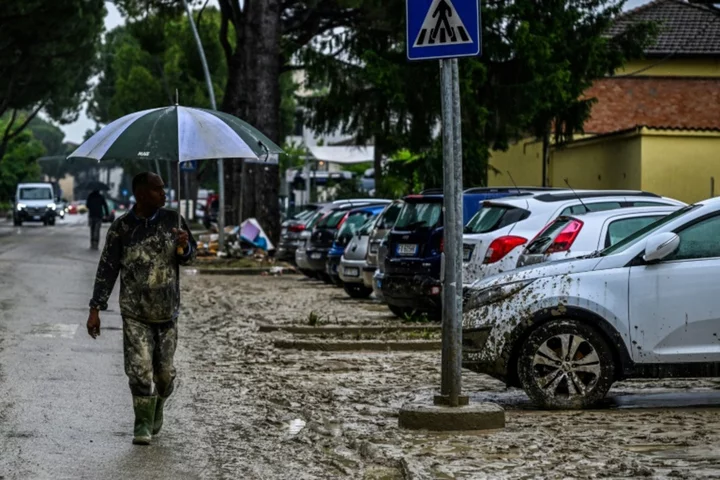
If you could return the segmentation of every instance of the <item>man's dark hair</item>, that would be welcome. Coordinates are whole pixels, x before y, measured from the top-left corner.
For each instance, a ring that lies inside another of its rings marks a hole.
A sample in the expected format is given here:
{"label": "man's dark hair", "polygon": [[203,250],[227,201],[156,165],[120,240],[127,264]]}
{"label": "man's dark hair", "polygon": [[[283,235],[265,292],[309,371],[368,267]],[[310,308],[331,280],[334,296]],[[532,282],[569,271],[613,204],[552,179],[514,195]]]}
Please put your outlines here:
{"label": "man's dark hair", "polygon": [[138,174],[133,178],[132,183],[132,190],[134,194],[138,188],[143,187],[148,185],[150,177],[156,175],[155,173],[147,171],[148,172],[143,172]]}

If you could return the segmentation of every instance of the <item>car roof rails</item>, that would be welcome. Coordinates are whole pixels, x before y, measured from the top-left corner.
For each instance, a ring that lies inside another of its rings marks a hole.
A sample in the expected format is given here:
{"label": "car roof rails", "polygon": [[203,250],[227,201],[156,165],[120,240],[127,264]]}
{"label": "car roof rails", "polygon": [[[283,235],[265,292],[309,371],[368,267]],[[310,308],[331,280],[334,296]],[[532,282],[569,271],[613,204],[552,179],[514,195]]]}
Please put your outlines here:
{"label": "car roof rails", "polygon": [[580,198],[595,198],[613,196],[649,197],[652,198],[661,198],[660,195],[653,193],[644,191],[622,190],[582,190],[570,191],[563,190],[563,191],[554,193],[550,192],[535,196],[534,199],[544,202],[554,202],[570,200]]}

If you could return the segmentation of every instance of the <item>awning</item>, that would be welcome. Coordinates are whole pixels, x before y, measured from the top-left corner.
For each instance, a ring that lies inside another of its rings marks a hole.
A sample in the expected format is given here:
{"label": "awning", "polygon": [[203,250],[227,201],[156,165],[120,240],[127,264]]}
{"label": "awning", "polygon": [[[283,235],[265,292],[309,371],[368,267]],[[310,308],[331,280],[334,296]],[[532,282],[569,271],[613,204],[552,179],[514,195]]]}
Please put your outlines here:
{"label": "awning", "polygon": [[363,147],[355,146],[310,146],[309,149],[311,156],[318,161],[325,161],[329,163],[344,164],[356,164],[360,163],[373,162],[374,158],[374,146]]}

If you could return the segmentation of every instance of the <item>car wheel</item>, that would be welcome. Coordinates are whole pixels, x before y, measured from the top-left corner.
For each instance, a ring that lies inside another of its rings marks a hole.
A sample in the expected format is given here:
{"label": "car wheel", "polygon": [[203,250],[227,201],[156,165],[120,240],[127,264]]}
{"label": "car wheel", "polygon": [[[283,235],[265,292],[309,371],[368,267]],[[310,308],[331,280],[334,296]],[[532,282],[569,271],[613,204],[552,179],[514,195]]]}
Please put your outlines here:
{"label": "car wheel", "polygon": [[391,312],[397,317],[403,320],[409,315],[412,314],[412,309],[387,304]]}
{"label": "car wheel", "polygon": [[571,320],[555,320],[538,326],[522,345],[517,363],[519,380],[523,388],[533,402],[539,406],[552,409],[579,409],[592,406],[603,399],[614,381],[615,363],[612,352],[605,339],[597,330],[583,323]]}
{"label": "car wheel", "polygon": [[372,289],[368,288],[363,285],[354,285],[345,283],[343,287],[346,293],[352,298],[362,299],[367,298],[372,294]]}

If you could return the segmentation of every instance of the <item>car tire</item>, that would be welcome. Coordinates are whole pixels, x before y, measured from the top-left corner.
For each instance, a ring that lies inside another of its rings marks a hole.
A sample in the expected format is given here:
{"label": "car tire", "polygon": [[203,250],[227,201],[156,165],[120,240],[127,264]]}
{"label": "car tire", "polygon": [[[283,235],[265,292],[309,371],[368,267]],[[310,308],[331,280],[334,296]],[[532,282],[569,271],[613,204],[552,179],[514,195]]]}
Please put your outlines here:
{"label": "car tire", "polygon": [[412,314],[413,310],[409,308],[396,306],[388,304],[388,306],[391,312],[397,317],[403,320],[405,320],[407,316]]}
{"label": "car tire", "polygon": [[343,287],[346,293],[352,298],[361,299],[365,299],[369,297],[372,293],[372,289],[368,288],[363,285],[357,285],[344,283]]}
{"label": "car tire", "polygon": [[523,388],[532,401],[538,406],[549,409],[580,409],[593,406],[603,399],[614,381],[616,365],[613,353],[604,336],[594,328],[579,321],[562,319],[550,321],[533,330],[521,347],[517,363],[518,377]]}

